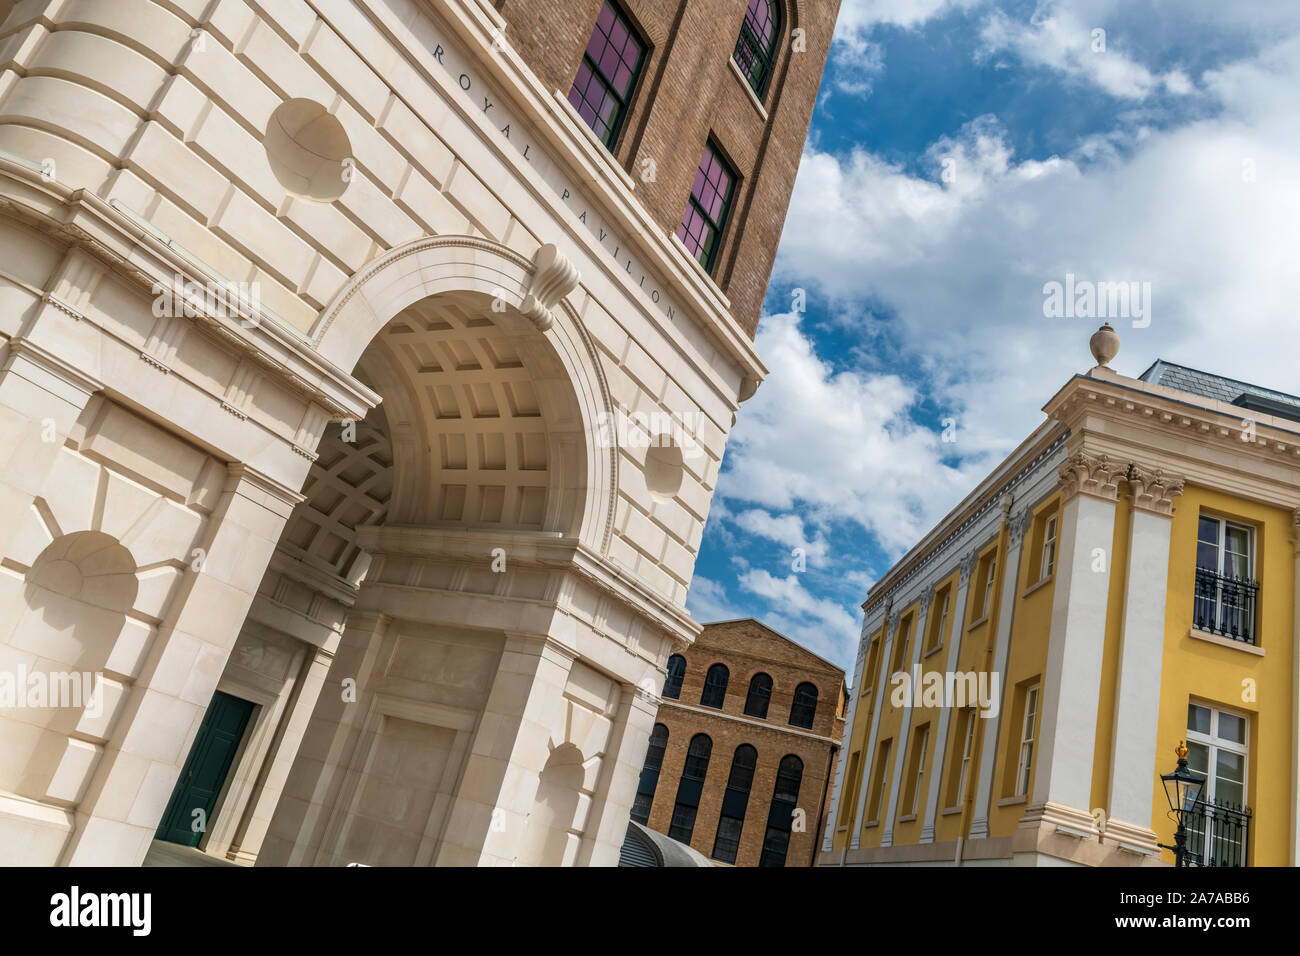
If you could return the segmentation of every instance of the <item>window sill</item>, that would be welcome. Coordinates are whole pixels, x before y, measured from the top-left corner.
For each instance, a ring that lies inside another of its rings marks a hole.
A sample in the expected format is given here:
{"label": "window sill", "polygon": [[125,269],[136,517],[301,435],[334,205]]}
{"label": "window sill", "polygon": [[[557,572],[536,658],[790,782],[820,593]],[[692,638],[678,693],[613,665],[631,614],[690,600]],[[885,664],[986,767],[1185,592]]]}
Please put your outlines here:
{"label": "window sill", "polygon": [[1257,646],[1207,632],[1200,631],[1194,628],[1189,631],[1189,637],[1195,639],[1253,654],[1261,657],[1265,655],[1265,649]]}
{"label": "window sill", "polygon": [[584,137],[600,161],[630,192],[635,191],[636,183],[632,176],[619,164],[612,151],[587,124],[569,101],[567,95],[557,90],[553,90],[554,97],[570,121]]}
{"label": "window sill", "polygon": [[843,832],[847,832],[848,828],[847,825],[841,825],[836,828],[837,833]]}
{"label": "window sill", "polygon": [[915,814],[908,814],[898,818],[898,823],[905,823],[914,822],[917,818]]}
{"label": "window sill", "polygon": [[700,278],[704,279],[709,285],[710,289],[716,293],[720,299],[726,303],[729,310],[731,301],[723,294],[721,289],[717,284],[713,276],[698,260],[685,245],[677,234],[675,227],[669,234],[673,248],[688,261]]}
{"label": "window sill", "polygon": [[742,86],[750,101],[766,125],[768,121],[769,114],[739,67],[733,56],[728,58],[729,65]]}
{"label": "window sill", "polygon": [[1054,574],[1049,574],[1022,592],[1021,599],[1027,597],[1052,582],[1054,578]]}
{"label": "window sill", "polygon": [[985,614],[967,626],[967,632],[972,631],[981,626],[987,623],[989,618],[987,614]]}
{"label": "window sill", "polygon": [[868,821],[863,824],[863,830],[868,829],[876,827],[880,824],[878,819]]}
{"label": "window sill", "polygon": [[927,659],[937,653],[943,649],[943,645],[940,644],[928,650],[924,654],[924,658]]}
{"label": "window sill", "polygon": [[1006,797],[999,799],[997,803],[997,807],[1002,807],[1027,804],[1028,795],[1017,795],[1019,796]]}
{"label": "window sill", "polygon": [[949,816],[961,813],[963,809],[961,805],[943,808],[940,812],[942,816]]}

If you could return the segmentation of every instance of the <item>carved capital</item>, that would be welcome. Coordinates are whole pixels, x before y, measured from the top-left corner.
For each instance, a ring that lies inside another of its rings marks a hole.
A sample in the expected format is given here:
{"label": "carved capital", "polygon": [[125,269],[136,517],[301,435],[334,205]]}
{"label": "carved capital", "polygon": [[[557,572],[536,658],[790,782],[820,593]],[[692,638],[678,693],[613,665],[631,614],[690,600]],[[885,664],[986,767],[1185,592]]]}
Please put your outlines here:
{"label": "carved capital", "polygon": [[974,550],[964,555],[960,564],[960,587],[967,584],[978,562],[978,555]]}
{"label": "carved capital", "polygon": [[932,602],[935,592],[935,588],[932,583],[925,590],[922,595],[920,602],[920,612],[923,616]]}
{"label": "carved capital", "polygon": [[896,631],[900,615],[895,612],[890,614],[888,621],[887,639],[892,637]]}
{"label": "carved capital", "polygon": [[1084,494],[1114,502],[1118,496],[1118,481],[1127,475],[1128,465],[1113,462],[1105,455],[1096,456],[1082,452],[1077,452],[1057,468],[1066,501],[1078,494]]}
{"label": "carved capital", "polygon": [[542,332],[549,329],[554,320],[551,310],[561,299],[575,288],[579,279],[578,270],[559,251],[554,244],[549,243],[539,248],[533,259],[534,266],[531,280],[520,310],[531,319]]}
{"label": "carved capital", "polygon": [[1033,521],[1033,513],[1026,509],[1019,513],[1011,516],[1008,521],[1008,530],[1010,546],[1013,549],[1019,546]]}
{"label": "carved capital", "polygon": [[1300,555],[1300,507],[1292,511],[1292,528],[1290,537],[1293,545],[1294,551],[1297,555]]}
{"label": "carved capital", "polygon": [[1173,499],[1183,493],[1184,479],[1166,475],[1161,469],[1151,469],[1134,463],[1129,469],[1127,480],[1129,484],[1129,496],[1134,508],[1165,516],[1172,516],[1174,509]]}

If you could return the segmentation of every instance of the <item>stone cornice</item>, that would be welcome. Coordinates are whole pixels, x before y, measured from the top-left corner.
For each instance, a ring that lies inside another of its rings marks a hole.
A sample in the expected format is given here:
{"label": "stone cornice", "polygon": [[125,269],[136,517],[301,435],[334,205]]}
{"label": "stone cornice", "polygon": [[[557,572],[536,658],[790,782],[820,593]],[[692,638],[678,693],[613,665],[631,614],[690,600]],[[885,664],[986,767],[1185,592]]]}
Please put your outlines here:
{"label": "stone cornice", "polygon": [[[157,284],[171,290],[176,276],[202,285],[227,283],[227,278],[182,252],[164,235],[118,202],[108,202],[83,189],[73,189],[56,181],[44,182],[38,168],[0,153],[0,210],[86,250],[119,274],[150,291]],[[278,381],[309,400],[319,404],[335,417],[361,419],[380,397],[317,353],[304,336],[267,314],[249,308],[248,321],[226,315],[199,315],[193,320],[235,350],[252,358]]]}
{"label": "stone cornice", "polygon": [[697,638],[702,626],[691,618],[686,609],[673,604],[628,573],[623,573],[575,539],[548,532],[490,531],[450,526],[368,526],[357,529],[357,545],[372,555],[396,554],[459,564],[490,565],[495,547],[504,549],[510,566],[568,571],[574,573],[626,607],[652,629],[690,645]]}
{"label": "stone cornice", "polygon": [[1044,423],[973,492],[876,583],[861,607],[870,614],[882,596],[893,598],[907,582],[939,560],[947,560],[955,545],[960,544],[995,508],[1000,510],[1008,493],[1017,494],[1016,490],[1063,447],[1069,435],[1057,422]]}
{"label": "stone cornice", "polygon": [[1134,463],[1152,473],[1162,470],[1166,481],[1178,480],[1292,510],[1300,499],[1300,423],[1266,415],[1257,415],[1230,404],[1123,377],[1105,369],[1073,377],[1044,407],[1045,412],[1071,429],[1071,449],[1119,463]]}

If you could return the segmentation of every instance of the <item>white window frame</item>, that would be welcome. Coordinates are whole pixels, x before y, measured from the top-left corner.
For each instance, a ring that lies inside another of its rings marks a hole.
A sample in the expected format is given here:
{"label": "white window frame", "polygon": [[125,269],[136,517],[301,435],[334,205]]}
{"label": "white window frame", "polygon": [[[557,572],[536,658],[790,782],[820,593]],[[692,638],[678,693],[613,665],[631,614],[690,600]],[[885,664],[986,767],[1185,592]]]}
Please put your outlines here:
{"label": "white window frame", "polygon": [[1027,796],[1033,765],[1033,754],[1035,741],[1035,725],[1039,704],[1041,684],[1034,684],[1026,689],[1024,699],[1024,710],[1022,718],[1022,731],[1018,754],[1015,796]]}
{"label": "white window frame", "polygon": [[[1199,536],[1200,520],[1208,520],[1216,522],[1218,529],[1216,546],[1217,562],[1213,571],[1221,576],[1225,575],[1226,533],[1229,527],[1244,531],[1247,536],[1247,565],[1246,578],[1251,581],[1256,581],[1255,569],[1257,545],[1256,528],[1252,525],[1222,517],[1213,513],[1207,514],[1203,512],[1198,515],[1196,545],[1197,551],[1202,542]],[[1258,643],[1258,621],[1257,608],[1252,605],[1250,614],[1249,631],[1253,645]],[[1214,598],[1214,609],[1215,621],[1221,621],[1223,613],[1223,596],[1222,589],[1217,589]]]}
{"label": "white window frame", "polygon": [[1216,545],[1218,559],[1217,566],[1213,570],[1220,575],[1224,575],[1224,559],[1226,552],[1226,528],[1232,527],[1246,532],[1249,550],[1247,556],[1247,578],[1255,580],[1256,538],[1256,529],[1251,525],[1241,522],[1202,512],[1198,516],[1198,525],[1197,546],[1201,543],[1199,536],[1199,526],[1200,520],[1208,520],[1216,522],[1218,526],[1218,539]]}
{"label": "white window frame", "polygon": [[965,708],[965,733],[960,768],[956,805],[960,806],[963,802],[965,797],[970,764],[972,759],[974,739],[978,711],[974,708]]}
{"label": "white window frame", "polygon": [[932,650],[942,645],[944,640],[944,634],[947,628],[947,619],[949,611],[951,593],[951,587],[944,589],[942,593],[942,604],[937,625],[935,631],[933,632],[935,639],[926,650]]}
{"label": "white window frame", "polygon": [[983,605],[981,609],[981,618],[987,618],[991,613],[993,591],[997,568],[997,555],[996,551],[988,556],[987,573],[984,591]]}
{"label": "white window frame", "polygon": [[928,724],[922,730],[922,735],[919,742],[917,770],[909,813],[913,816],[917,815],[921,795],[922,783],[926,768],[925,764],[930,732]]}
{"label": "white window frame", "polygon": [[[1185,737],[1189,743],[1197,743],[1207,748],[1207,768],[1203,799],[1207,803],[1215,801],[1217,786],[1217,752],[1221,750],[1242,756],[1242,777],[1243,805],[1249,806],[1249,744],[1250,722],[1248,714],[1219,706],[1193,698],[1188,704],[1209,710],[1211,731],[1207,734],[1187,728]],[[1217,736],[1218,718],[1221,713],[1242,720],[1245,730],[1246,741],[1242,743]],[[1206,825],[1203,837],[1205,854],[1210,857],[1214,851],[1214,830]]]}
{"label": "white window frame", "polygon": [[1045,580],[1053,574],[1055,566],[1058,525],[1058,515],[1054,513],[1047,517],[1044,526],[1043,544],[1040,561],[1040,571],[1039,580]]}

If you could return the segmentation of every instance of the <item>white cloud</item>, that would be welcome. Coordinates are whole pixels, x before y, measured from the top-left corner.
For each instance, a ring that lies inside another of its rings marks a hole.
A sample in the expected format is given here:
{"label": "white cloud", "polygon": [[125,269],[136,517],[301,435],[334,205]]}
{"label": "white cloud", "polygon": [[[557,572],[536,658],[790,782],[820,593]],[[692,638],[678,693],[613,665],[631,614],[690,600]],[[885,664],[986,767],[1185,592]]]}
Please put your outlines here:
{"label": "white cloud", "polygon": [[[1204,75],[1204,86],[1222,107],[1215,116],[1125,142],[1115,137],[1092,139],[1078,156],[1017,163],[992,120],[979,119],[930,154],[955,156],[956,182],[920,178],[863,150],[839,157],[810,149],[803,159],[778,258],[777,279],[813,283],[840,301],[884,301],[897,311],[889,327],[907,353],[926,363],[930,389],[945,407],[962,408],[958,446],[963,455],[1008,451],[1042,418],[1037,409],[1070,374],[1091,365],[1085,344],[1095,322],[1044,319],[1041,286],[1070,272],[1096,281],[1147,280],[1153,284],[1153,319],[1149,329],[1118,327],[1125,344],[1116,366],[1136,375],[1158,356],[1284,389],[1295,389],[1289,352],[1266,345],[1291,326],[1300,285],[1294,224],[1300,216],[1300,128],[1295,123],[1294,91],[1300,84],[1300,40],[1291,40],[1257,59]],[[789,316],[775,316],[760,331],[760,344],[775,373],[751,403],[763,402],[766,388],[781,402],[798,399],[782,378],[812,379],[810,402],[822,391],[876,404],[861,426],[881,439],[874,447],[844,429],[834,436],[892,461],[886,466],[851,463],[856,478],[880,466],[904,475],[923,475],[930,494],[944,499],[957,482],[936,463],[943,449],[906,429],[887,428],[911,401],[911,388],[893,376],[857,374],[842,380],[818,372],[816,354],[800,352]],[[794,426],[784,434],[805,443],[811,424],[800,411],[785,411],[759,406],[769,427]],[[894,486],[865,484],[878,511],[906,511],[914,501]],[[763,453],[778,470],[781,438],[772,434]],[[835,509],[846,518],[861,513],[851,496]]]}
{"label": "white cloud", "polygon": [[827,658],[840,661],[851,660],[860,632],[860,623],[856,614],[844,605],[815,596],[804,587],[799,575],[792,574],[780,579],[761,569],[752,569],[741,576],[740,583],[743,588],[765,599],[772,611],[763,620],[771,627]]}
{"label": "white cloud", "polygon": [[696,574],[692,579],[687,600],[687,607],[692,617],[699,622],[706,623],[738,619],[749,615],[734,610],[726,593],[725,586],[711,579]]}
{"label": "white cloud", "polygon": [[810,539],[805,533],[804,520],[795,514],[775,515],[761,509],[750,509],[732,516],[733,523],[742,529],[760,537],[779,543],[790,549],[801,549],[808,562],[815,565],[824,562],[827,556],[828,544],[819,533]]}
{"label": "white cloud", "polygon": [[1190,79],[1178,69],[1159,76],[1124,54],[1118,45],[1122,35],[1112,35],[1100,19],[1084,20],[1065,4],[1052,4],[1038,9],[1027,23],[1015,21],[996,8],[987,14],[981,27],[979,57],[987,58],[1010,53],[1025,63],[1055,70],[1072,78],[1091,84],[1115,97],[1139,100],[1160,89],[1182,94],[1190,93],[1193,88]]}

